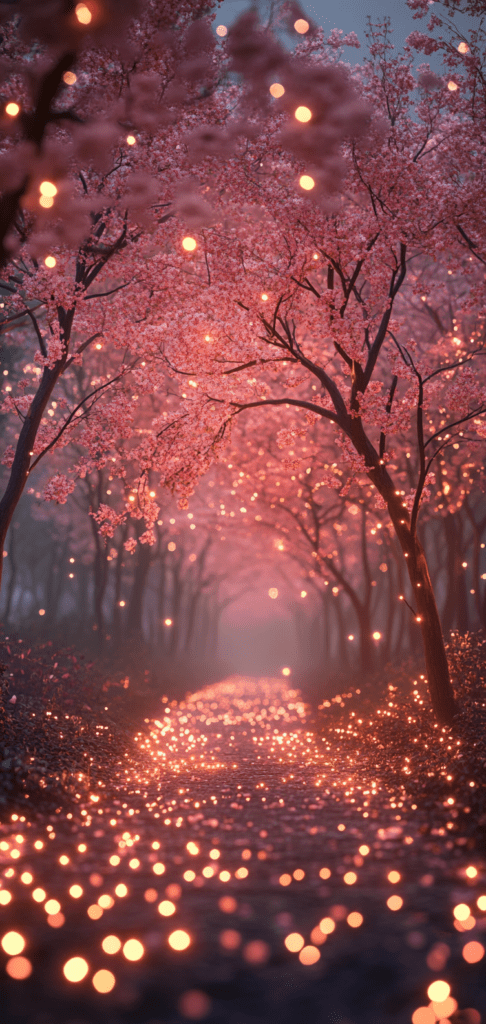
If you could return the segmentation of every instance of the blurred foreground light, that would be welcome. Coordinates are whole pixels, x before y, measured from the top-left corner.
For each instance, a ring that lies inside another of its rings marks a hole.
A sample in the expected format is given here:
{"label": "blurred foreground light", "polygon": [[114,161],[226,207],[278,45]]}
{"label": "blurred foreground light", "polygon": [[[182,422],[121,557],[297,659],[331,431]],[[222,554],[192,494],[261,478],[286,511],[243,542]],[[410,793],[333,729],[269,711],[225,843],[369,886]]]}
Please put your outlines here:
{"label": "blurred foreground light", "polygon": [[16,980],[23,980],[28,977],[29,977],[32,972],[32,965],[28,958],[21,956],[16,956],[8,960],[5,968],[8,975]]}
{"label": "blurred foreground light", "polygon": [[198,990],[188,990],[181,995],[178,1005],[179,1012],[186,1018],[190,1020],[199,1020],[206,1017],[209,1013],[211,1006],[211,1001],[205,992]]}
{"label": "blurred foreground light", "polygon": [[122,943],[118,937],[114,935],[107,935],[102,941],[101,945],[104,952],[111,955],[117,953],[121,949]]}
{"label": "blurred foreground light", "polygon": [[19,114],[20,110],[20,106],[15,102],[9,102],[5,108],[6,113],[11,117],[15,117]]}
{"label": "blurred foreground light", "polygon": [[274,83],[270,86],[269,90],[271,94],[274,98],[280,98],[285,93],[285,89],[283,85],[279,83]]}
{"label": "blurred foreground light", "polygon": [[123,954],[127,960],[135,962],[141,959],[145,952],[143,944],[138,939],[128,939],[123,946]]}
{"label": "blurred foreground light", "polygon": [[89,8],[86,4],[82,3],[78,3],[75,8],[75,14],[78,21],[82,25],[88,25],[92,20],[92,14]]}
{"label": "blurred foreground light", "polygon": [[1,938],[1,944],[4,951],[9,955],[15,955],[21,953],[25,947],[25,941],[22,935],[15,931],[9,931]]}
{"label": "blurred foreground light", "polygon": [[221,24],[217,26],[216,30],[216,34],[221,37],[225,37],[227,35],[228,31],[227,27],[223,24]]}
{"label": "blurred foreground light", "polygon": [[436,1002],[441,1002],[448,998],[451,990],[449,984],[443,980],[436,980],[430,984],[427,990],[427,994],[430,1000]]}
{"label": "blurred foreground light", "polygon": [[182,241],[182,246],[185,251],[189,252],[193,252],[197,247],[197,242],[193,237],[189,236],[185,236]]}
{"label": "blurred foreground light", "polygon": [[306,106],[300,106],[296,108],[294,114],[295,118],[301,123],[306,123],[310,121],[312,117],[312,111]]}
{"label": "blurred foreground light", "polygon": [[289,667],[285,667],[283,668],[282,669],[282,675],[287,677],[291,675],[291,670]]}
{"label": "blurred foreground light", "polygon": [[114,988],[116,981],[114,974],[110,971],[106,969],[101,969],[95,973],[92,979],[92,983],[97,992],[102,993],[108,993]]}
{"label": "blurred foreground light", "polygon": [[321,955],[320,951],[316,946],[312,945],[307,945],[300,951],[299,956],[299,961],[304,965],[309,966],[314,964],[320,959]]}
{"label": "blurred foreground light", "polygon": [[315,186],[315,180],[310,175],[304,174],[299,179],[299,184],[302,189],[306,191],[311,191]]}
{"label": "blurred foreground light", "polygon": [[278,596],[278,589],[274,587],[273,587],[269,589],[268,594],[271,599],[276,599]]}
{"label": "blurred foreground light", "polygon": [[81,957],[72,957],[64,965],[63,972],[67,980],[74,983],[82,981],[87,975],[89,968],[87,961]]}
{"label": "blurred foreground light", "polygon": [[463,947],[462,956],[467,963],[476,963],[483,959],[485,952],[484,946],[479,941],[470,941]]}
{"label": "blurred foreground light", "polygon": [[190,944],[191,940],[189,935],[186,931],[179,929],[171,933],[168,938],[168,942],[172,949],[179,951],[185,950]]}
{"label": "blurred foreground light", "polygon": [[295,31],[299,34],[305,34],[309,29],[309,22],[302,18],[300,18],[295,21],[294,26]]}

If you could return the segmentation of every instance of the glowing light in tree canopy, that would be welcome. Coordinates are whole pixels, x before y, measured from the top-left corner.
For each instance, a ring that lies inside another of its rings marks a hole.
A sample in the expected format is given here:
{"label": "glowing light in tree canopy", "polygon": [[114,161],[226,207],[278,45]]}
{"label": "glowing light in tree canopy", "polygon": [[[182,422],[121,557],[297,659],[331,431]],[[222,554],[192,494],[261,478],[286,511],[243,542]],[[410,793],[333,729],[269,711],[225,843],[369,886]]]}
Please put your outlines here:
{"label": "glowing light in tree canopy", "polygon": [[197,244],[196,239],[191,236],[185,236],[182,241],[182,246],[185,251],[189,252],[193,252],[197,248]]}

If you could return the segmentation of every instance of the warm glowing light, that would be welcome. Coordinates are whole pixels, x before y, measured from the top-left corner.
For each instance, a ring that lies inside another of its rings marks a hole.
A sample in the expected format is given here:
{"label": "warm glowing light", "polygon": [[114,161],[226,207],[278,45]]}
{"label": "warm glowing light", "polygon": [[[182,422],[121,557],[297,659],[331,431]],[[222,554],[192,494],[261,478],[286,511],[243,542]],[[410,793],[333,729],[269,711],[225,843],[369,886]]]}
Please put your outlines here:
{"label": "warm glowing light", "polygon": [[20,110],[20,106],[15,102],[9,102],[5,108],[5,112],[11,117],[15,117],[19,114]]}
{"label": "warm glowing light", "polygon": [[31,873],[27,871],[21,874],[20,879],[22,883],[27,885],[32,883],[31,882],[33,881],[33,877]]}
{"label": "warm glowing light", "polygon": [[402,908],[403,903],[403,899],[398,895],[393,895],[388,898],[386,902],[389,909],[393,911],[396,911]]}
{"label": "warm glowing light", "polygon": [[345,884],[350,885],[354,884],[357,880],[357,876],[355,872],[351,871],[344,873],[343,879],[345,883]]}
{"label": "warm glowing light", "polygon": [[247,868],[245,867],[239,867],[235,872],[235,877],[238,879],[242,879],[248,877],[249,872]]}
{"label": "warm glowing light", "polygon": [[72,957],[64,965],[63,972],[67,980],[74,983],[82,981],[87,975],[89,968],[87,961],[81,957]]}
{"label": "warm glowing light", "polygon": [[6,890],[1,890],[0,893],[0,906],[5,906],[10,902],[12,898],[11,893]]}
{"label": "warm glowing light", "polygon": [[136,143],[136,137],[130,134],[126,137],[126,141],[129,146],[134,146]]}
{"label": "warm glowing light", "polygon": [[274,98],[279,98],[284,95],[285,89],[283,85],[279,83],[274,83],[270,86],[269,90],[271,94]]}
{"label": "warm glowing light", "polygon": [[173,915],[176,911],[176,905],[172,901],[168,900],[163,900],[158,906],[158,910],[161,915],[167,917]]}
{"label": "warm glowing light", "polygon": [[477,963],[484,957],[485,949],[482,943],[473,940],[469,942],[463,947],[462,954],[466,962],[471,963]]}
{"label": "warm glowing light", "polygon": [[28,977],[29,977],[32,972],[32,964],[26,957],[20,956],[16,956],[7,961],[5,968],[8,975],[15,980],[23,980]]}
{"label": "warm glowing light", "polygon": [[39,191],[41,195],[48,197],[53,197],[59,192],[56,186],[52,181],[45,180],[40,183],[39,187]]}
{"label": "warm glowing light", "polygon": [[309,107],[304,106],[300,106],[295,110],[294,115],[297,120],[302,123],[306,123],[310,121],[312,117],[312,113]]}
{"label": "warm glowing light", "polygon": [[330,934],[334,931],[336,926],[334,920],[329,917],[324,917],[319,923],[319,927],[322,933],[326,935]]}
{"label": "warm glowing light", "polygon": [[295,21],[294,26],[295,31],[300,34],[305,34],[309,29],[309,23],[305,19],[300,18]]}
{"label": "warm glowing light", "polygon": [[307,596],[307,592],[304,590],[302,590],[300,596],[302,597],[300,598],[305,598]]}
{"label": "warm glowing light", "polygon": [[128,890],[127,886],[123,883],[121,883],[116,886],[114,891],[117,896],[122,897],[126,896],[128,894]]}
{"label": "warm glowing light", "polygon": [[48,899],[44,905],[45,911],[50,915],[54,915],[60,912],[61,906],[59,902],[55,899]]}
{"label": "warm glowing light", "polygon": [[116,953],[120,950],[122,946],[122,942],[117,936],[113,935],[107,935],[102,941],[101,945],[104,952],[111,955]]}
{"label": "warm glowing light", "polygon": [[219,942],[224,949],[231,950],[237,949],[241,944],[241,935],[236,929],[224,929],[219,936]]}
{"label": "warm glowing light", "polygon": [[[55,267],[57,262],[55,257],[51,255],[50,255],[46,257],[45,256],[44,264],[49,268],[53,268]],[[41,609],[40,608],[39,613],[41,615],[45,614],[45,610]]]}
{"label": "warm glowing light", "polygon": [[278,589],[274,587],[273,587],[269,589],[268,594],[271,599],[276,599],[278,596]]}
{"label": "warm glowing light", "polygon": [[419,1007],[412,1015],[412,1024],[435,1024],[436,1020],[435,1014],[432,1008],[423,1006],[425,1007]]}
{"label": "warm glowing light", "polygon": [[331,872],[329,868],[325,867],[323,867],[319,872],[319,877],[323,879],[327,879],[331,876]]}
{"label": "warm glowing light", "polygon": [[477,905],[480,910],[486,910],[486,895],[482,895],[478,897],[477,901]]}
{"label": "warm glowing light", "polygon": [[362,856],[366,856],[370,852],[370,848],[365,844],[364,844],[359,847],[359,852]]}
{"label": "warm glowing light", "polygon": [[46,891],[39,887],[32,891],[32,897],[35,902],[43,902],[46,897]]}
{"label": "warm glowing light", "polygon": [[463,903],[457,905],[453,908],[453,912],[454,918],[458,921],[464,921],[468,919],[470,915],[470,909],[468,905]]}
{"label": "warm glowing light", "polygon": [[302,189],[306,191],[311,191],[315,186],[315,180],[310,175],[304,174],[299,179],[299,184]]}
{"label": "warm glowing light", "polygon": [[109,909],[113,906],[115,902],[112,896],[108,894],[101,894],[98,900],[98,904],[101,908],[105,909]]}
{"label": "warm glowing light", "polygon": [[63,74],[63,79],[64,83],[70,86],[75,84],[77,80],[76,74],[71,71],[68,71]]}
{"label": "warm glowing light", "polygon": [[303,937],[300,933],[294,932],[286,936],[284,943],[287,949],[291,952],[298,952],[305,946],[305,941]]}
{"label": "warm glowing light", "polygon": [[350,913],[347,917],[347,922],[351,927],[355,928],[360,927],[363,922],[363,916],[359,912],[355,911]]}
{"label": "warm glowing light", "polygon": [[466,41],[461,41],[458,46],[457,48],[458,50],[461,54],[465,54],[469,52],[469,47]]}
{"label": "warm glowing light", "polygon": [[1,940],[1,944],[4,951],[9,955],[15,955],[21,953],[25,947],[25,941],[22,935],[15,931],[10,931],[5,934]]}
{"label": "warm glowing light", "polygon": [[164,625],[169,626],[173,625],[172,624],[172,619],[168,618],[167,617],[164,621]]}
{"label": "warm glowing light", "polygon": [[381,639],[382,634],[378,631],[374,631],[372,635],[373,639],[377,640]]}
{"label": "warm glowing light", "polygon": [[320,959],[321,955],[320,951],[316,946],[312,945],[307,945],[300,951],[299,956],[299,961],[306,966],[314,964]]}
{"label": "warm glowing light", "polygon": [[214,860],[216,860],[220,858],[220,851],[216,848],[212,848],[209,853],[209,857]]}
{"label": "warm glowing light", "polygon": [[227,27],[223,24],[221,24],[217,26],[216,30],[216,34],[221,37],[225,37],[226,36],[228,31]]}
{"label": "warm glowing light", "polygon": [[145,952],[143,944],[137,939],[128,939],[123,946],[123,953],[126,959],[130,961],[137,961],[141,959]]}
{"label": "warm glowing light", "polygon": [[430,1000],[436,1002],[441,1002],[446,1000],[450,994],[450,986],[445,980],[436,980],[430,984],[427,990],[427,994]]}
{"label": "warm glowing light", "polygon": [[458,90],[458,86],[457,83],[452,80],[448,82],[448,89],[450,92],[454,92]]}
{"label": "warm glowing light", "polygon": [[193,237],[189,236],[185,236],[182,241],[182,246],[185,251],[189,252],[193,252],[197,247],[197,242]]}
{"label": "warm glowing light", "polygon": [[157,875],[161,875],[166,872],[165,871],[165,865],[161,862],[155,862],[152,868],[153,872]]}
{"label": "warm glowing light", "polygon": [[399,872],[395,870],[391,870],[387,875],[388,881],[394,884],[398,883],[400,880],[401,876]]}
{"label": "warm glowing light", "polygon": [[106,969],[101,969],[95,973],[92,979],[92,983],[95,989],[100,993],[108,993],[114,988],[116,981],[114,974],[110,971]]}
{"label": "warm glowing light", "polygon": [[170,934],[168,938],[169,945],[176,951],[181,951],[186,949],[190,944],[191,940],[189,935],[186,931],[179,929]]}
{"label": "warm glowing light", "polygon": [[291,670],[289,667],[285,667],[283,668],[282,669],[282,675],[287,677],[291,675]]}
{"label": "warm glowing light", "polygon": [[477,876],[478,872],[477,868],[472,865],[471,865],[466,868],[465,873],[468,878],[474,878]]}
{"label": "warm glowing light", "polygon": [[81,886],[77,884],[70,886],[69,893],[72,897],[76,899],[80,898],[83,894],[83,890]]}
{"label": "warm glowing light", "polygon": [[186,848],[189,853],[194,856],[199,854],[200,850],[196,843],[192,841],[191,841],[186,844]]}
{"label": "warm glowing light", "polygon": [[78,21],[83,25],[88,25],[92,20],[92,14],[88,7],[83,3],[78,3],[75,9],[75,13]]}

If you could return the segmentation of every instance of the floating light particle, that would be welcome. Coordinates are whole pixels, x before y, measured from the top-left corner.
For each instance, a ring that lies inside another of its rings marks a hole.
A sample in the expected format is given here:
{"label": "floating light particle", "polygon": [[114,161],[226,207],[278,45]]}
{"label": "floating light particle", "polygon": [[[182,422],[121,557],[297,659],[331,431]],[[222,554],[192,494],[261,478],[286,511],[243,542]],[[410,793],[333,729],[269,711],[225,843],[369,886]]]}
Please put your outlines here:
{"label": "floating light particle", "polygon": [[130,134],[126,137],[126,141],[129,146],[133,146],[136,145],[136,137]]}
{"label": "floating light particle", "polygon": [[278,596],[278,589],[274,587],[273,587],[268,590],[268,594],[271,599],[276,599]]}
{"label": "floating light particle", "polygon": [[363,922],[363,916],[359,912],[355,911],[350,913],[347,917],[347,922],[351,927],[355,928],[360,927]]}
{"label": "floating light particle", "polygon": [[282,675],[286,677],[290,676],[291,674],[291,670],[289,667],[286,667],[282,668]]}
{"label": "floating light particle", "polygon": [[395,870],[393,870],[388,873],[387,877],[389,882],[395,884],[399,882],[401,878],[401,876],[399,872]]}
{"label": "floating light particle", "polygon": [[172,901],[168,900],[163,900],[158,906],[158,912],[163,916],[167,917],[173,915],[176,911],[176,905]]}
{"label": "floating light particle", "polygon": [[61,855],[59,858],[59,863],[64,866],[66,866],[69,862],[69,857],[66,855]]}
{"label": "floating light particle", "polygon": [[294,932],[286,936],[284,940],[284,944],[290,952],[298,952],[304,947],[305,943],[303,936],[300,933]]}
{"label": "floating light particle", "polygon": [[32,880],[33,882],[33,877],[31,873],[27,871],[26,871],[21,874],[20,879],[21,882],[26,885],[31,884]]}
{"label": "floating light particle", "polygon": [[239,867],[235,872],[235,877],[240,880],[245,878],[248,877],[249,872],[247,868],[245,867]]}
{"label": "floating light particle", "polygon": [[470,941],[463,947],[462,956],[467,963],[477,963],[484,957],[485,949],[481,942],[475,941]]}
{"label": "floating light particle", "polygon": [[302,18],[298,18],[294,23],[294,30],[299,34],[305,34],[309,29],[309,22]]}
{"label": "floating light particle", "polygon": [[335,929],[336,925],[334,920],[329,917],[324,917],[319,923],[319,927],[323,934],[328,935],[332,933]]}
{"label": "floating light particle", "polygon": [[165,865],[161,862],[155,862],[152,868],[153,872],[157,875],[161,875],[165,873]]}
{"label": "floating light particle", "polygon": [[109,909],[113,906],[115,902],[112,896],[108,894],[101,894],[98,900],[98,905],[103,909]]}
{"label": "floating light particle", "polygon": [[126,941],[123,946],[123,954],[128,961],[138,961],[143,957],[145,950],[143,944],[137,939],[133,938]]}
{"label": "floating light particle", "polygon": [[312,111],[306,106],[300,106],[295,109],[294,115],[297,120],[302,123],[306,123],[310,121],[312,117]]}
{"label": "floating light particle", "polygon": [[97,904],[93,904],[88,907],[87,912],[88,915],[91,920],[98,920],[102,917],[103,913],[103,909]]}
{"label": "floating light particle", "polygon": [[314,964],[320,959],[321,955],[320,950],[316,946],[312,945],[307,945],[300,951],[299,956],[299,961],[304,965],[309,966]]}
{"label": "floating light particle", "polygon": [[274,83],[270,86],[269,90],[273,98],[279,98],[284,95],[285,89],[283,85],[279,83]]}
{"label": "floating light particle", "polygon": [[268,960],[270,953],[270,948],[268,944],[262,940],[256,939],[246,943],[243,949],[243,956],[247,963],[254,965],[263,964]]}
{"label": "floating light particle", "polygon": [[465,54],[469,52],[469,46],[466,41],[461,41],[458,46],[457,48],[458,50],[461,54]]}
{"label": "floating light particle", "polygon": [[69,888],[69,893],[73,898],[78,899],[83,895],[83,891],[82,887],[78,884],[74,884]]}
{"label": "floating light particle", "polygon": [[5,106],[5,111],[9,117],[16,117],[20,112],[20,105],[15,102],[10,102]]}
{"label": "floating light particle", "polygon": [[202,875],[206,878],[210,878],[214,876],[215,872],[215,869],[210,865],[208,865],[204,867],[202,871]]}
{"label": "floating light particle", "polygon": [[75,8],[75,13],[76,17],[80,24],[87,25],[91,22],[93,17],[92,13],[86,4],[82,3],[78,3]]}
{"label": "floating light particle", "polygon": [[228,870],[224,870],[219,873],[219,878],[221,882],[225,883],[229,881],[231,877],[231,873]]}
{"label": "floating light particle", "polygon": [[119,897],[124,897],[128,894],[128,890],[127,886],[123,883],[119,883],[115,888],[115,894]]}
{"label": "floating light particle", "polygon": [[168,942],[172,949],[179,951],[185,950],[191,944],[191,939],[188,933],[181,929],[177,929],[169,935]]}
{"label": "floating light particle", "polygon": [[120,950],[122,946],[122,942],[117,936],[113,935],[108,935],[102,940],[101,945],[105,953],[112,955],[116,953]]}
{"label": "floating light particle", "polygon": [[182,248],[187,252],[192,252],[196,250],[197,246],[197,241],[191,236],[185,236],[182,240]]}
{"label": "floating light particle", "polygon": [[132,858],[128,863],[129,867],[133,870],[139,869],[137,868],[140,867],[140,860],[137,858]]}
{"label": "floating light particle", "polygon": [[209,856],[212,860],[216,860],[220,858],[220,851],[216,848],[214,848],[209,851]]}
{"label": "floating light particle", "polygon": [[354,885],[357,880],[357,875],[354,871],[350,871],[345,873],[343,877],[343,881],[348,885]]}
{"label": "floating light particle", "polygon": [[322,879],[328,879],[331,875],[331,871],[328,867],[324,867],[320,869],[319,873],[319,877]]}
{"label": "floating light particle", "polygon": [[39,187],[39,191],[41,195],[49,198],[53,198],[58,192],[57,186],[51,181],[45,180],[40,183]]}
{"label": "floating light particle", "polygon": [[9,931],[1,938],[1,945],[5,953],[12,956],[22,953],[26,945],[25,940],[21,934],[15,931]]}
{"label": "floating light particle", "polygon": [[46,897],[46,891],[39,887],[32,891],[32,897],[34,901],[39,903],[44,901]]}
{"label": "floating light particle", "polygon": [[221,24],[217,26],[216,30],[216,34],[221,37],[225,37],[227,35],[228,31],[227,26],[223,25],[225,24]]}
{"label": "floating light particle", "polygon": [[436,1020],[435,1014],[432,1008],[423,1006],[418,1008],[414,1012],[411,1019],[413,1024],[435,1024]]}
{"label": "floating light particle", "polygon": [[196,875],[195,871],[188,869],[190,870],[185,871],[183,875],[184,880],[190,882],[191,882],[195,879]]}
{"label": "floating light particle", "polygon": [[478,875],[478,871],[476,867],[472,865],[470,865],[465,869],[465,873],[468,878],[474,878]]}
{"label": "floating light particle", "polygon": [[68,71],[63,74],[63,80],[65,84],[71,86],[75,84],[77,80],[76,74],[71,71]]}
{"label": "floating light particle", "polygon": [[302,174],[299,179],[299,184],[302,189],[306,191],[311,191],[315,186],[315,180],[312,176],[307,174]]}
{"label": "floating light particle", "polygon": [[75,956],[71,958],[64,964],[63,973],[67,980],[73,983],[77,983],[83,980],[86,976],[90,967],[84,958]]}
{"label": "floating light particle", "polygon": [[112,991],[116,983],[116,979],[113,973],[106,969],[101,969],[95,973],[92,979],[92,983],[97,992],[104,994]]}
{"label": "floating light particle", "polygon": [[436,1002],[441,1002],[448,998],[451,990],[449,985],[446,981],[437,979],[430,984],[427,990],[427,994],[430,1000]]}
{"label": "floating light particle", "polygon": [[220,933],[219,938],[220,945],[225,949],[230,950],[236,950],[241,944],[242,938],[240,933],[234,929],[225,929]]}
{"label": "floating light particle", "polygon": [[359,852],[362,856],[366,856],[370,852],[370,848],[365,844],[364,844],[359,847]]}
{"label": "floating light particle", "polygon": [[186,844],[186,848],[189,853],[194,856],[198,855],[200,851],[199,846],[198,848],[197,844],[192,841],[191,841]]}
{"label": "floating light particle", "polygon": [[236,900],[230,896],[224,896],[219,899],[218,904],[220,910],[225,913],[234,913],[237,909],[238,905]]}
{"label": "floating light particle", "polygon": [[109,862],[112,866],[116,866],[120,863],[121,859],[117,854],[110,856],[109,861]]}
{"label": "floating light particle", "polygon": [[60,912],[61,908],[61,904],[55,899],[48,899],[44,905],[45,911],[50,915],[54,915]]}
{"label": "floating light particle", "polygon": [[470,915],[470,909],[468,905],[464,903],[461,903],[456,905],[453,909],[453,914],[455,919],[462,922],[467,920]]}
{"label": "floating light particle", "polygon": [[11,893],[7,890],[0,890],[0,906],[6,906],[11,901],[12,897]]}
{"label": "floating light particle", "polygon": [[285,887],[291,884],[292,880],[292,876],[287,873],[283,873],[279,878],[279,884]]}

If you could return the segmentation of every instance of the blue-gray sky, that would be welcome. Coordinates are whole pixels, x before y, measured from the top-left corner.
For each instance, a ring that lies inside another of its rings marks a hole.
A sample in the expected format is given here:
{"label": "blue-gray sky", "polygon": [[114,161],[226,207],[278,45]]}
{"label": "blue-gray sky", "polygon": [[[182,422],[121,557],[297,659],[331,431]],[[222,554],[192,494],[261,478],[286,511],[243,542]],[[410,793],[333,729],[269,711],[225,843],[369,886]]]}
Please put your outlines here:
{"label": "blue-gray sky", "polygon": [[[328,32],[335,28],[342,29],[345,34],[351,31],[355,31],[362,45],[361,50],[347,48],[344,58],[354,64],[361,61],[366,44],[365,33],[368,16],[375,22],[380,21],[386,16],[390,17],[393,30],[393,42],[397,49],[401,48],[411,31],[424,28],[427,19],[414,20],[405,0],[336,0],[301,0],[302,7],[310,16]],[[248,5],[248,0],[224,0],[215,22],[230,25]],[[456,16],[454,20],[458,26],[471,24],[472,19],[460,18]],[[427,61],[434,67],[434,58],[425,58],[421,53],[416,60],[417,64]],[[260,0],[258,6],[264,9],[264,2]],[[437,4],[438,13],[440,13],[440,4]]]}

